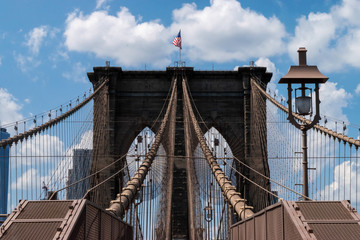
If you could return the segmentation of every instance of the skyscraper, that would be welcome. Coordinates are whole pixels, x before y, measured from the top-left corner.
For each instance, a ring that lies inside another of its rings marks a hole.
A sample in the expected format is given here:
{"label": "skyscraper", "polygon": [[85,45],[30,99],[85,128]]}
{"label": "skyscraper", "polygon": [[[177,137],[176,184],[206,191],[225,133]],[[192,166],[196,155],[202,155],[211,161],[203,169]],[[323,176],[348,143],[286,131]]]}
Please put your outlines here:
{"label": "skyscraper", "polygon": [[[9,147],[4,148],[0,147],[0,214],[6,214],[7,212],[8,188],[9,179]],[[6,139],[10,137],[10,135],[6,130],[5,128],[0,128],[0,141]],[[0,218],[0,224],[1,226],[1,222],[5,220],[5,218]]]}
{"label": "skyscraper", "polygon": [[[86,177],[90,174],[92,157],[92,149],[75,149],[73,153],[73,169],[69,169],[67,186]],[[89,178],[75,185],[68,188],[67,191],[67,199],[81,199],[89,188],[90,184]]]}

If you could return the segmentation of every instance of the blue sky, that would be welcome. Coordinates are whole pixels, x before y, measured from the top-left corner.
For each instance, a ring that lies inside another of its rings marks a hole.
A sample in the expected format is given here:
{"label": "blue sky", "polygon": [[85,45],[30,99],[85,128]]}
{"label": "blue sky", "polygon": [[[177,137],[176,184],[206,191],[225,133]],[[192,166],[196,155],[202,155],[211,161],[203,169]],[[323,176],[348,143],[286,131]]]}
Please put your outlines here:
{"label": "blue sky", "polygon": [[[152,69],[163,70],[177,60],[178,49],[171,44],[179,29],[182,29],[183,50],[182,54],[187,66],[192,66],[196,69],[232,70],[237,66],[247,65],[252,60],[259,66],[267,66],[270,71],[274,72],[274,82],[287,73],[289,66],[297,64],[297,48],[305,46],[308,50],[308,65],[318,65],[321,72],[331,79],[322,89],[322,113],[335,119],[359,123],[360,83],[359,79],[360,65],[360,0],[345,0],[341,1],[323,0],[316,1],[304,0],[285,1],[281,0],[218,0],[184,1],[146,0],[42,1],[15,0],[3,3],[0,12],[0,120],[3,124],[43,112],[64,103],[91,88],[85,73],[91,71],[93,66],[104,66],[106,60],[110,60],[112,66],[121,66],[124,70],[141,69]],[[283,95],[286,87],[277,86]]]}

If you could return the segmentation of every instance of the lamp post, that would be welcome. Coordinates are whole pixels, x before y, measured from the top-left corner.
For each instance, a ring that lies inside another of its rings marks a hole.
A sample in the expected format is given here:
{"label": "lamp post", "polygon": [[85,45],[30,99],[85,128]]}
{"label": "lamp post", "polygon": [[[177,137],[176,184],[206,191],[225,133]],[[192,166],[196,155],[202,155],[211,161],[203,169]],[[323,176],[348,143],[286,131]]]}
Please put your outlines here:
{"label": "lamp post", "polygon": [[[305,196],[305,200],[309,197],[308,182],[308,170],[307,147],[307,130],[311,129],[314,125],[318,123],[321,118],[320,113],[319,84],[325,83],[329,78],[320,73],[317,66],[309,66],[306,62],[306,54],[307,50],[303,47],[298,48],[299,60],[299,66],[291,66],[287,74],[279,80],[279,84],[288,84],[288,119],[294,126],[302,131],[302,143],[303,163],[302,161],[303,169],[303,195]],[[294,113],[304,116],[310,115],[312,119],[310,123],[300,122],[294,118],[292,106],[292,84],[296,84],[301,86],[295,89],[295,109]],[[315,116],[313,113],[313,94],[315,94]]]}

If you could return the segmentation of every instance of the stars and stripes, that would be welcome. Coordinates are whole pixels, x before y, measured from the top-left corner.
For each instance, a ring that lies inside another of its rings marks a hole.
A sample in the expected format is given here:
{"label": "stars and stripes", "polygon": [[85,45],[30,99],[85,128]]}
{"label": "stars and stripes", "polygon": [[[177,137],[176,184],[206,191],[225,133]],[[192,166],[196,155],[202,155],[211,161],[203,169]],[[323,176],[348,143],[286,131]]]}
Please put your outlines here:
{"label": "stars and stripes", "polygon": [[174,46],[179,47],[181,49],[182,49],[181,42],[181,29],[178,34],[173,41]]}

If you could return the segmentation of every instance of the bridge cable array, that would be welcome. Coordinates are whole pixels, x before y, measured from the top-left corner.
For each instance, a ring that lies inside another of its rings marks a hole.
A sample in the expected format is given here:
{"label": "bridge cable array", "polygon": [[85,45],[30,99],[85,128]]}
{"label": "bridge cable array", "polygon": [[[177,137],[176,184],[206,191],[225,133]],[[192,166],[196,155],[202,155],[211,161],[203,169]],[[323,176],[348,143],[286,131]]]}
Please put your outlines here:
{"label": "bridge cable array", "polygon": [[[250,216],[255,212],[283,199],[288,200],[301,200],[305,198],[301,193],[302,182],[301,153],[301,133],[287,121],[287,107],[266,92],[265,87],[258,76],[250,74],[250,94],[243,98],[250,103],[249,122],[238,123],[250,128],[248,142],[244,143],[246,136],[236,136],[226,133],[227,139],[223,138],[221,126],[212,125],[203,119],[191,94],[191,89],[185,75],[177,72],[173,77],[168,95],[156,120],[136,137],[126,154],[118,155],[110,151],[110,145],[93,146],[93,142],[109,142],[111,125],[113,120],[109,111],[109,78],[105,75],[95,92],[81,102],[77,100],[68,105],[69,110],[63,113],[62,107],[42,118],[42,124],[38,125],[39,120],[35,120],[31,125],[28,121],[12,125],[15,136],[0,142],[0,161],[9,155],[9,176],[0,176],[9,179],[9,209],[13,209],[20,199],[66,199],[85,198],[102,206],[111,202],[109,210],[134,227],[134,236],[142,239],[171,238],[172,222],[172,205],[174,158],[186,158],[187,184],[187,191],[189,202],[189,234],[193,239],[214,238],[226,239],[231,225],[235,222]],[[346,127],[341,134],[331,129],[332,125],[327,123],[328,127],[317,125],[308,133],[309,151],[309,200],[351,200],[353,206],[358,208],[359,160],[358,148],[360,141],[345,135]],[[182,112],[185,137],[185,156],[175,156],[175,128],[180,100],[183,107]],[[294,113],[295,118],[301,123],[310,121]],[[115,200],[108,194],[109,190],[118,194]],[[182,89],[182,95],[178,96],[179,85]],[[94,103],[101,107],[93,110]],[[4,166],[7,162],[1,161]]]}

